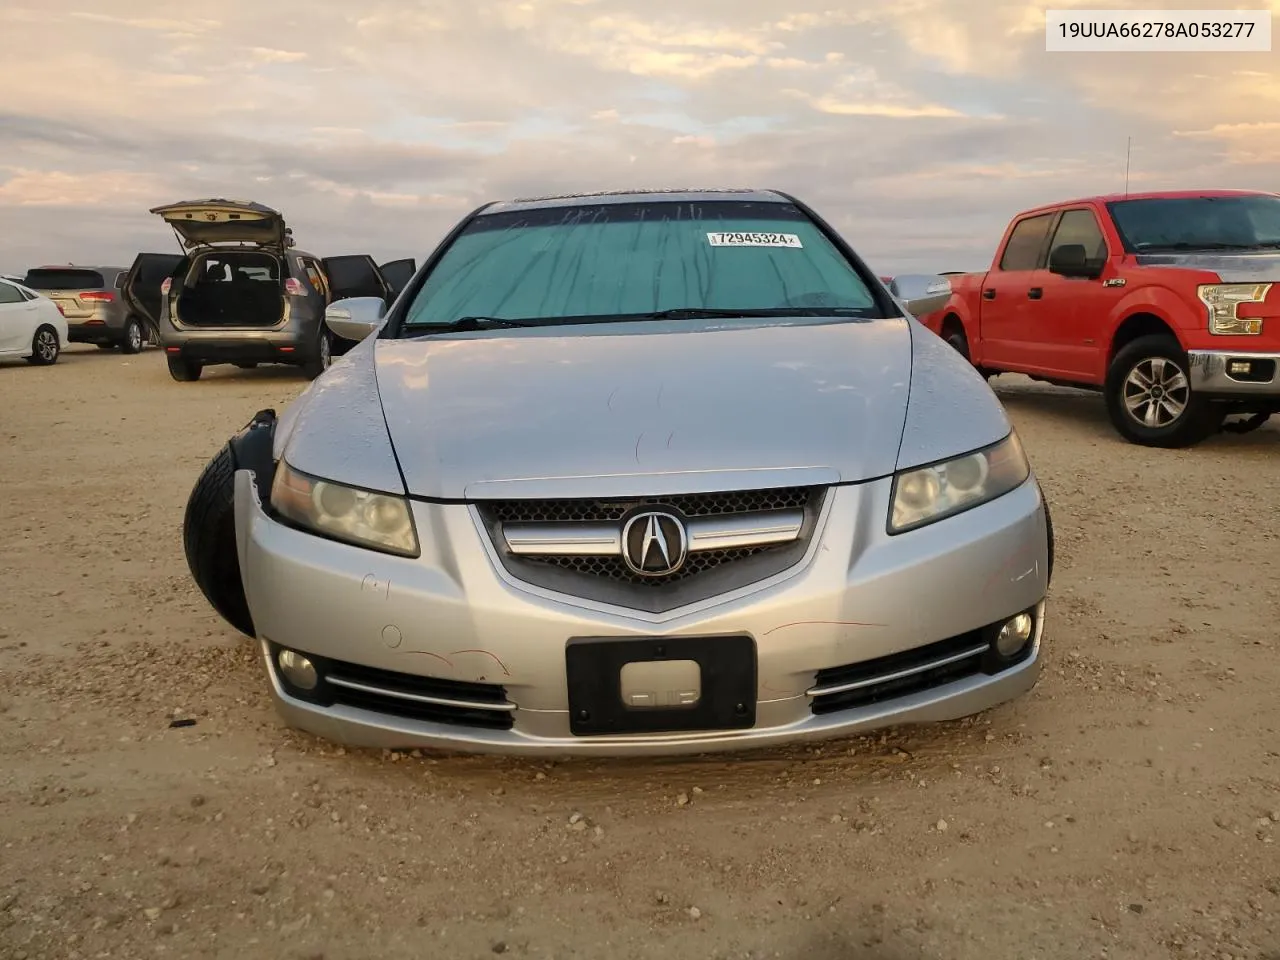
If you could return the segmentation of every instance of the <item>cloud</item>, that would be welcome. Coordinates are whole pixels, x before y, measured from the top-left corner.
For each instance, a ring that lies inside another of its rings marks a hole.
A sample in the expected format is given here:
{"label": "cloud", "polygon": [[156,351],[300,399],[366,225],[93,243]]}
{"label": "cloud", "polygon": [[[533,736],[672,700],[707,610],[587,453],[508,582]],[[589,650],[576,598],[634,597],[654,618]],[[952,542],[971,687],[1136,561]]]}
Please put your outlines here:
{"label": "cloud", "polygon": [[255,60],[265,63],[295,63],[307,59],[308,53],[291,51],[260,47],[251,47],[250,52]]}
{"label": "cloud", "polygon": [[0,206],[41,207],[92,207],[109,206],[126,207],[145,202],[152,188],[152,181],[145,175],[127,171],[102,171],[89,174],[75,174],[62,171],[44,171],[0,166],[0,175],[5,178],[0,184]]}
{"label": "cloud", "polygon": [[[1046,54],[1042,4],[1023,0],[788,0],[527,0],[366,0],[357,6],[329,0],[222,0],[214,7],[158,12],[153,0],[19,0],[0,9],[6,53],[0,72],[0,269],[17,270],[33,261],[130,261],[138,249],[173,249],[173,239],[147,207],[192,195],[252,196],[283,210],[301,244],[320,253],[365,250],[378,256],[424,255],[464,211],[492,198],[553,192],[683,183],[780,187],[812,201],[881,270],[983,267],[1008,217],[1020,207],[1122,187],[1127,139],[1134,138],[1130,184],[1154,187],[1276,187],[1267,173],[1280,157],[1280,81],[1271,54],[1183,55]],[[1107,7],[1102,1],[1054,0],[1053,7]]]}

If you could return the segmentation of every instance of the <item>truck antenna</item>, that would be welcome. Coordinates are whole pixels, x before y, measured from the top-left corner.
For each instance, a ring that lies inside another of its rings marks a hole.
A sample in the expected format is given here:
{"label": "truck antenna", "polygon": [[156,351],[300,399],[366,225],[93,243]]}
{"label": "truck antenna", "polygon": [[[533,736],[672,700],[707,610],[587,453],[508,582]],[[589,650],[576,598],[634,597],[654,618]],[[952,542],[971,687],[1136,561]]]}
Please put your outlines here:
{"label": "truck antenna", "polygon": [[1130,165],[1132,142],[1132,136],[1128,137],[1126,156],[1125,179],[1125,188],[1124,193],[1127,198],[1129,191]]}

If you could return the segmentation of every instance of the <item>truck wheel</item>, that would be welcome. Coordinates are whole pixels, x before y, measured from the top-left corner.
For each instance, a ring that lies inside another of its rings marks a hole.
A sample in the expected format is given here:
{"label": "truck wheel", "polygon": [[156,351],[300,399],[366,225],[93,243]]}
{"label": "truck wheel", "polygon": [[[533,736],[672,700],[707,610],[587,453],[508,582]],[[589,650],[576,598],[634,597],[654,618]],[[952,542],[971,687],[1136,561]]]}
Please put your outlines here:
{"label": "truck wheel", "polygon": [[202,374],[203,365],[170,354],[167,358],[168,368],[172,378],[179,382],[192,382],[198,380]]}
{"label": "truck wheel", "polygon": [[971,359],[967,338],[963,330],[951,326],[944,334],[944,340],[950,345],[963,357],[967,360]]}
{"label": "truck wheel", "polygon": [[234,480],[237,469],[252,469],[257,476],[260,496],[267,496],[274,471],[272,452],[275,418],[275,410],[263,410],[210,460],[197,480],[188,499],[183,526],[183,546],[189,570],[200,591],[223,619],[240,632],[253,637],[256,633],[243,588],[235,532]]}
{"label": "truck wheel", "polygon": [[333,340],[332,335],[323,322],[313,343],[309,349],[308,354],[302,365],[303,371],[308,380],[315,380],[331,366],[333,353]]}
{"label": "truck wheel", "polygon": [[1119,433],[1132,443],[1159,448],[1180,448],[1195,445],[1218,431],[1224,418],[1222,410],[1192,392],[1187,356],[1175,339],[1169,335],[1155,334],[1138,338],[1120,350],[1108,370],[1104,390],[1109,417]]}
{"label": "truck wheel", "polygon": [[120,346],[123,354],[137,354],[143,351],[145,343],[145,337],[142,325],[137,317],[129,317],[126,321]]}

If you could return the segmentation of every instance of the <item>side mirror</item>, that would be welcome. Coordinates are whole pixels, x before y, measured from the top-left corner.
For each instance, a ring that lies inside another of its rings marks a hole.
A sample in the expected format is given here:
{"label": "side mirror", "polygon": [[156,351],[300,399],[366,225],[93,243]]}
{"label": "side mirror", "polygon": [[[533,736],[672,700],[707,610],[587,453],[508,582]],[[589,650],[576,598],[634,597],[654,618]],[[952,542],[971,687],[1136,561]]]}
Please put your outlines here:
{"label": "side mirror", "polygon": [[944,276],[933,274],[909,274],[894,277],[889,280],[888,289],[905,307],[912,316],[920,317],[938,310],[945,306],[951,296],[952,290],[950,281]]}
{"label": "side mirror", "polygon": [[334,334],[344,339],[355,341],[363,340],[380,326],[387,309],[386,301],[377,297],[354,297],[335,301],[326,308],[324,320],[327,326]]}
{"label": "side mirror", "polygon": [[1066,277],[1094,278],[1101,274],[1101,265],[1088,261],[1085,247],[1081,244],[1066,244],[1052,250],[1048,267],[1051,273]]}

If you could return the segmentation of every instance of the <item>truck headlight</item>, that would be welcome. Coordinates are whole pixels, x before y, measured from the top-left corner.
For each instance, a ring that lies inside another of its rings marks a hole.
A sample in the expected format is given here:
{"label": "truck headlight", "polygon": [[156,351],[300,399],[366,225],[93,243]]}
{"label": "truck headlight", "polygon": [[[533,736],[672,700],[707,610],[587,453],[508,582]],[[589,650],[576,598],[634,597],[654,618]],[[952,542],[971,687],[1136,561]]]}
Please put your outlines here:
{"label": "truck headlight", "polygon": [[297,471],[281,460],[275,473],[270,500],[272,507],[284,518],[299,526],[321,535],[383,552],[412,557],[419,556],[419,543],[408,502],[404,498],[357,488],[314,477]]}
{"label": "truck headlight", "polygon": [[1030,465],[1016,433],[1012,432],[1003,441],[964,455],[930,465],[900,472],[894,477],[888,533],[897,534],[929,524],[1002,496],[1020,486],[1030,476]]}
{"label": "truck headlight", "polygon": [[1259,335],[1262,331],[1262,318],[1242,318],[1237,315],[1240,304],[1264,303],[1272,284],[1223,283],[1200,285],[1197,290],[1198,297],[1207,306],[1209,331],[1217,335]]}

